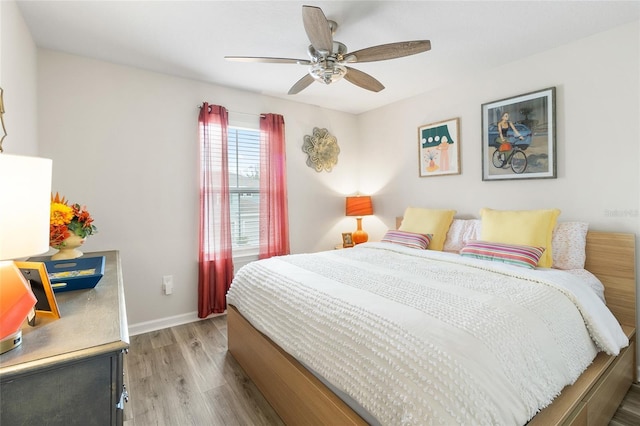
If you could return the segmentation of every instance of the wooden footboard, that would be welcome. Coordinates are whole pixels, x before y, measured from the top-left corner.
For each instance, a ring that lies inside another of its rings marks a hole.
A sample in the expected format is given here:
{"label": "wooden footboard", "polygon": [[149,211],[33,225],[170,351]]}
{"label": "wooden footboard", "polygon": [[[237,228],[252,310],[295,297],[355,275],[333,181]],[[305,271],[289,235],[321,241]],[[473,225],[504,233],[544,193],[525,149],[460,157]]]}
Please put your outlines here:
{"label": "wooden footboard", "polygon": [[[590,232],[587,239],[587,268],[603,282],[608,305],[621,324],[631,343],[617,358],[600,353],[591,365],[572,386],[567,386],[559,397],[548,407],[532,419],[529,425],[606,425],[625,395],[636,375],[636,317],[635,236],[629,234]],[[366,425],[365,421],[329,389],[298,362],[262,333],[256,330],[232,305],[228,308],[228,346],[230,352],[253,381],[286,424],[325,425],[329,424],[352,425]]]}

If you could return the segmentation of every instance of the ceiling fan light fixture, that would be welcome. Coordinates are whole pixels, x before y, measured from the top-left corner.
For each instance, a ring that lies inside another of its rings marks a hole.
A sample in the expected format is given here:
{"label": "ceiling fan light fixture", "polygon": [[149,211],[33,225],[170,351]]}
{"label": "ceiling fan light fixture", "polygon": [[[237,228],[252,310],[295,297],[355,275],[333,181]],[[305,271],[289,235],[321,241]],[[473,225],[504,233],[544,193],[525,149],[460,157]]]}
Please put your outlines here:
{"label": "ceiling fan light fixture", "polygon": [[345,76],[347,72],[347,68],[343,65],[335,62],[328,61],[325,63],[320,62],[310,66],[309,70],[309,74],[316,80],[323,83],[328,84],[339,81]]}
{"label": "ceiling fan light fixture", "polygon": [[352,52],[348,51],[346,45],[332,38],[338,26],[335,21],[328,20],[320,7],[303,5],[302,10],[303,24],[308,38],[311,43],[308,48],[309,60],[288,58],[227,56],[226,59],[235,61],[248,62],[293,63],[301,65],[309,65],[307,73],[292,86],[288,92],[289,95],[297,94],[315,81],[324,83],[328,85],[344,78],[350,83],[367,90],[378,93],[385,88],[383,84],[370,75],[357,69],[348,66],[346,64],[379,61],[403,57],[425,52],[431,49],[430,40],[419,40],[391,43],[369,47]]}

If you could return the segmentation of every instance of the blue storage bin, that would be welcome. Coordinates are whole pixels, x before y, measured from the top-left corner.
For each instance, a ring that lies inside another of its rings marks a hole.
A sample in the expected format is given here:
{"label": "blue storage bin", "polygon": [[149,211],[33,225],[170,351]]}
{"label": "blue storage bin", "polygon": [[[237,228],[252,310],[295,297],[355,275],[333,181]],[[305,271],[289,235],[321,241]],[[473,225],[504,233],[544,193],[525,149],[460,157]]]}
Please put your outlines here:
{"label": "blue storage bin", "polygon": [[85,257],[73,259],[52,261],[44,261],[48,275],[54,292],[62,292],[83,289],[89,289],[95,287],[104,274],[105,260],[103,255],[98,257]]}

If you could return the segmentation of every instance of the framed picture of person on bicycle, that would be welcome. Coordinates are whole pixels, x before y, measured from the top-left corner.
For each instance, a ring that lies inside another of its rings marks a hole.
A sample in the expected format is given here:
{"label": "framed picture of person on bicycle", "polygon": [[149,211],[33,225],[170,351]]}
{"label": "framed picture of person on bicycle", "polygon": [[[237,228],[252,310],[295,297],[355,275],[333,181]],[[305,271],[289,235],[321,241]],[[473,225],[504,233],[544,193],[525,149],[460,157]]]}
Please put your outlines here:
{"label": "framed picture of person on bicycle", "polygon": [[483,180],[503,180],[549,178],[556,178],[556,130],[555,107],[555,86],[538,91],[482,104],[482,160]]}

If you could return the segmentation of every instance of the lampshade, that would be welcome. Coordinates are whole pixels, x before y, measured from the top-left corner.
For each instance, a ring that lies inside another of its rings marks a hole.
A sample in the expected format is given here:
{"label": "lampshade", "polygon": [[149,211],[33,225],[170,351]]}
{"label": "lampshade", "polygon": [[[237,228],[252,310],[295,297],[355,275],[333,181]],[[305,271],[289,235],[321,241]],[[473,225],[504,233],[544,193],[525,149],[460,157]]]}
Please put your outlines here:
{"label": "lampshade", "polygon": [[30,256],[47,252],[49,245],[49,229],[51,190],[52,161],[48,159],[4,154],[0,154],[0,260],[11,260]]}
{"label": "lampshade", "polygon": [[28,283],[12,260],[39,254],[47,251],[49,244],[49,231],[52,161],[48,159],[0,154],[0,354],[21,344],[22,338],[21,326],[35,305],[36,299]]}
{"label": "lampshade", "polygon": [[372,201],[370,196],[350,196],[346,198],[346,216],[357,216],[357,230],[352,233],[352,239],[355,244],[359,244],[368,241],[368,235],[362,228],[362,216],[373,214]]}
{"label": "lampshade", "polygon": [[373,214],[372,201],[370,196],[350,196],[346,198],[346,216],[360,216],[371,215]]}

